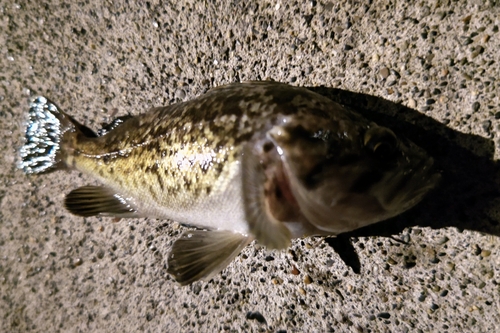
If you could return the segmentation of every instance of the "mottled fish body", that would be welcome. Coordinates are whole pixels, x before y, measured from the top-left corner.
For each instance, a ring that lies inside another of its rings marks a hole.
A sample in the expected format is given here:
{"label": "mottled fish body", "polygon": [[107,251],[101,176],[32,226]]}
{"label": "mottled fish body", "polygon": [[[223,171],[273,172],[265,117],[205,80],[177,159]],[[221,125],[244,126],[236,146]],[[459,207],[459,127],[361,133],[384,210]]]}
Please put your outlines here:
{"label": "mottled fish body", "polygon": [[174,243],[169,259],[169,272],[182,284],[209,278],[224,268],[253,239],[270,248],[286,249],[292,238],[314,235],[337,235],[392,217],[414,206],[438,181],[439,175],[432,171],[432,158],[412,143],[398,138],[388,128],[380,127],[334,102],[309,90],[273,82],[250,82],[219,87],[191,101],[153,109],[139,116],[118,118],[98,135],[75,121],[44,97],[38,97],[31,103],[25,145],[20,149],[21,158],[20,167],[29,175],[61,169],[75,169],[99,180],[104,186],[87,186],[71,191],[65,199],[65,207],[76,215],[85,216],[150,217],[175,220],[183,224],[207,230],[190,230]]}

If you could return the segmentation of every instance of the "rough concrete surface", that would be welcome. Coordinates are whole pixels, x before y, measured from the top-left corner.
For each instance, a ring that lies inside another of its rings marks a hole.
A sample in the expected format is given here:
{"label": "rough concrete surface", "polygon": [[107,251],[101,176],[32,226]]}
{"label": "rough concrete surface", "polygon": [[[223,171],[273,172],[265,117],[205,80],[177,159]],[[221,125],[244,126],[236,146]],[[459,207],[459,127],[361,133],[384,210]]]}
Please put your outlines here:
{"label": "rough concrete surface", "polygon": [[[83,1],[77,2],[0,0],[0,164],[0,332],[328,332],[500,332],[500,206],[496,160],[500,155],[500,3],[486,0],[372,1],[165,1]],[[166,272],[166,257],[173,242],[184,229],[174,223],[145,219],[77,218],[61,206],[66,192],[94,181],[74,171],[27,177],[16,167],[17,151],[22,142],[28,100],[42,93],[87,126],[96,129],[117,115],[138,114],[151,107],[171,104],[197,96],[214,86],[236,81],[268,79],[280,81],[315,89],[410,136],[433,154],[444,175],[442,186],[415,209],[398,218],[338,239],[313,238],[295,241],[289,251],[278,252],[250,246],[227,268],[211,281],[180,288]]]}

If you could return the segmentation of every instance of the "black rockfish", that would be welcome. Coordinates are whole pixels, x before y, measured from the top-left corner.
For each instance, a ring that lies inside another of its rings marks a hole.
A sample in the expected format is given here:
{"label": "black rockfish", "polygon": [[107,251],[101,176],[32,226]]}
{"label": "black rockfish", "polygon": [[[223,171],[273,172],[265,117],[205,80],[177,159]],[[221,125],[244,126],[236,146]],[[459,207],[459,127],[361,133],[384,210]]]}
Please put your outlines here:
{"label": "black rockfish", "polygon": [[314,235],[335,235],[362,227],[397,215],[417,204],[429,190],[434,187],[440,177],[432,168],[433,160],[423,150],[407,140],[398,138],[390,129],[378,126],[327,98],[306,89],[273,82],[247,82],[218,87],[193,100],[165,107],[154,108],[139,116],[118,119],[97,135],[62,111],[46,98],[38,97],[31,104],[24,145],[20,150],[21,159],[20,166],[26,174],[36,174],[61,169],[74,169],[97,178],[104,186],[85,186],[68,193],[64,204],[71,213],[82,216],[149,217],[174,220],[199,229],[186,231],[174,244],[168,262],[168,270],[181,285],[201,279],[209,279],[227,266],[242,249],[254,239],[269,248],[283,249],[289,246],[292,238]]}

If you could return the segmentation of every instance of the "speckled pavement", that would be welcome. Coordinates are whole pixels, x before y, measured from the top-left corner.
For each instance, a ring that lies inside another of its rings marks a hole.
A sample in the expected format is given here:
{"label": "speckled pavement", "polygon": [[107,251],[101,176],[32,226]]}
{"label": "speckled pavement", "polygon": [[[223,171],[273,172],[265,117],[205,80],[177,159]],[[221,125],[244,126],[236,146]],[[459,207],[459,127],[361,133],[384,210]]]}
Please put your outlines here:
{"label": "speckled pavement", "polygon": [[[84,1],[71,4],[55,1],[0,1],[0,179],[0,332],[495,332],[500,332],[500,206],[498,160],[500,156],[500,3],[496,1],[419,1],[411,5],[404,1],[203,1],[174,1],[160,5],[154,1]],[[395,219],[337,239],[297,239],[288,251],[276,252],[250,246],[221,274],[211,281],[180,288],[166,272],[166,255],[183,228],[171,222],[143,219],[77,218],[62,208],[63,196],[74,188],[94,181],[74,171],[27,177],[16,168],[17,150],[22,142],[25,115],[30,98],[41,93],[56,101],[60,107],[94,130],[117,115],[138,114],[150,108],[190,99],[215,86],[235,81],[271,79],[314,89],[410,136],[432,153],[443,172],[443,184],[417,208]]]}

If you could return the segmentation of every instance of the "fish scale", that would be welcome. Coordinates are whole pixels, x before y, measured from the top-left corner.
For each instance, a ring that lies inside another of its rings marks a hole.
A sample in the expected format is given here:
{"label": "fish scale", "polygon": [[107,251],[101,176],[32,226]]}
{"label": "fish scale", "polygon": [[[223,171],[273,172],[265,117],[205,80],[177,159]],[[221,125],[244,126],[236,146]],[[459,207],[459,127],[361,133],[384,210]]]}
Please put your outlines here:
{"label": "fish scale", "polygon": [[187,231],[174,242],[168,261],[168,271],[182,285],[201,279],[208,280],[222,270],[253,239],[270,248],[283,249],[289,246],[292,238],[320,235],[333,236],[392,217],[414,206],[438,183],[440,176],[432,168],[433,160],[420,148],[408,141],[398,139],[390,129],[380,127],[323,96],[302,88],[274,82],[249,82],[218,87],[193,100],[151,110],[139,116],[120,118],[99,131],[100,137],[77,122],[44,97],[35,98],[30,108],[25,145],[20,149],[21,160],[20,167],[29,175],[62,169],[76,169],[97,179],[104,186],[86,186],[73,190],[66,196],[65,205],[70,212],[82,216],[150,217],[173,220],[198,229]]}

